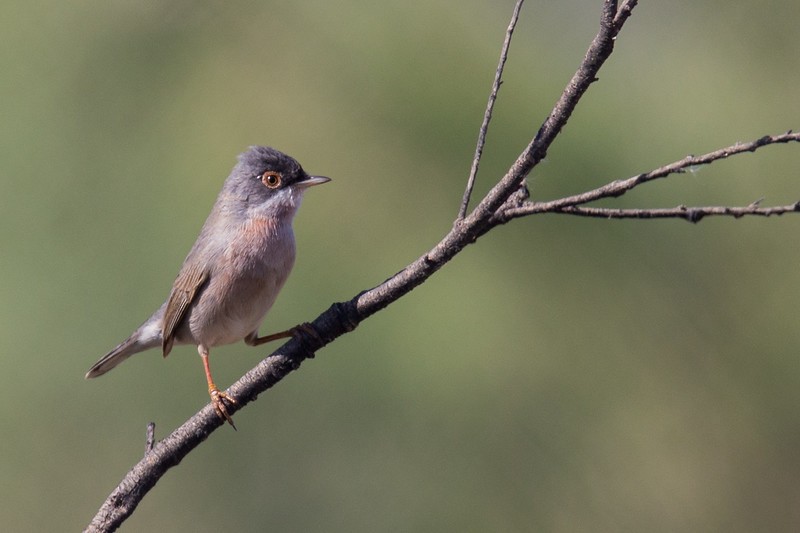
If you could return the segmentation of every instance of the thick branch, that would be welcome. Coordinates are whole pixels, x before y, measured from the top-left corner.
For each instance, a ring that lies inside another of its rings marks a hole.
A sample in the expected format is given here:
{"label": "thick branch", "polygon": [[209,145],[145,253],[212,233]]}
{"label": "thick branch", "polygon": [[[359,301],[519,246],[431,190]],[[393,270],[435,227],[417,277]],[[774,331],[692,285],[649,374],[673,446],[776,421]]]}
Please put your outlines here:
{"label": "thick branch", "polygon": [[[459,218],[452,228],[433,249],[379,285],[357,295],[347,302],[336,303],[314,320],[310,327],[317,333],[291,339],[236,382],[226,391],[239,402],[228,407],[231,414],[244,407],[300,366],[303,361],[340,336],[356,328],[360,322],[387,306],[420,285],[462,250],[494,226],[516,217],[543,211],[593,216],[591,208],[579,206],[594,199],[621,194],[643,182],[660,177],[657,171],[623,181],[607,185],[605,190],[589,191],[596,196],[584,200],[582,195],[544,204],[525,202],[524,180],[531,169],[543,159],[550,146],[565,125],[576,106],[613,50],[614,40],[637,3],[633,0],[626,0],[618,10],[616,1],[605,0],[600,31],[592,42],[580,67],[534,138],[504,176],[470,214]],[[113,531],[133,512],[143,497],[169,468],[176,465],[192,450],[223,424],[211,405],[207,405],[166,438],[152,446],[141,461],[132,468],[102,506],[86,531]],[[676,168],[664,170],[667,175],[703,161],[679,162]],[[727,208],[754,211],[746,214],[762,214],[763,209],[756,205],[745,208]],[[798,139],[779,140],[770,138],[761,145]],[[495,84],[499,87],[499,72]],[[797,211],[797,203],[790,210]]]}
{"label": "thick branch", "polygon": [[[496,210],[519,188],[530,169],[543,158],[548,148],[566,122],[581,97],[595,79],[598,71],[613,49],[613,41],[627,16],[621,16],[616,1],[605,0],[600,32],[591,45],[582,64],[535,138],[502,180],[480,203],[469,216],[456,223],[447,235],[430,251],[378,286],[363,292],[347,302],[334,304],[311,324],[317,335],[292,339],[260,363],[226,391],[239,402],[229,407],[230,414],[234,414],[282,379],[318,350],[345,333],[354,329],[361,321],[405,295],[423,282],[466,246],[473,242],[490,228],[489,220]],[[157,444],[127,475],[104,503],[86,531],[113,531],[133,512],[141,500],[167,470],[179,462],[223,423],[211,406],[207,406]],[[625,2],[628,14],[636,2],[629,0]]]}

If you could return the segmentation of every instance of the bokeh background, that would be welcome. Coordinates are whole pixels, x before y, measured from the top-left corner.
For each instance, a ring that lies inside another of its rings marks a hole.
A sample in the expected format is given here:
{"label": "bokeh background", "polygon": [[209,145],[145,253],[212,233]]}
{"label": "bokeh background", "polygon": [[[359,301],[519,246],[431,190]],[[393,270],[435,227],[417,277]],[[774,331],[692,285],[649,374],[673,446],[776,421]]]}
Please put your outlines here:
{"label": "bokeh background", "polygon": [[[457,210],[512,2],[490,0],[253,2],[8,0],[0,17],[0,351],[4,376],[0,404],[0,522],[8,532],[81,530],[143,450],[146,423],[154,420],[160,438],[208,402],[200,362],[192,347],[178,348],[165,362],[156,351],[137,356],[100,380],[84,381],[86,369],[160,305],[237,154],[252,144],[270,144],[297,157],[307,169],[335,180],[310,192],[296,221],[299,254],[296,269],[262,331],[285,329],[380,282],[426,251],[447,231]],[[550,216],[515,221],[486,235],[425,284],[332,345],[237,416],[238,433],[224,427],[161,480],[122,529],[126,531],[796,531],[800,526],[800,250],[797,245],[800,218],[682,221],[606,221]],[[799,3],[793,2],[642,2],[618,41],[616,52],[531,181],[534,198],[545,199],[573,193],[726,145],[800,127]],[[595,34],[601,1],[528,2],[521,15],[476,192],[486,192],[535,133]],[[607,205],[633,207],[794,202],[800,198],[800,146],[776,146],[644,187]],[[226,387],[268,352],[239,344],[214,351],[215,378]]]}

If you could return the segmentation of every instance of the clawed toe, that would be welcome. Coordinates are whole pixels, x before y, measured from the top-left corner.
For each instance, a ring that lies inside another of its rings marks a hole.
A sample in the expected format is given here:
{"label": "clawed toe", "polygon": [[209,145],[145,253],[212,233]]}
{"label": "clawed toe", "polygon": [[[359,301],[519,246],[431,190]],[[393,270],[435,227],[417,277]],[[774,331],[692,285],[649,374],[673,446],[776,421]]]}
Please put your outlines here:
{"label": "clawed toe", "polygon": [[213,405],[219,417],[230,424],[235,431],[236,427],[229,413],[225,403],[226,401],[233,405],[238,403],[235,399],[225,392],[215,388],[209,390],[209,394]]}

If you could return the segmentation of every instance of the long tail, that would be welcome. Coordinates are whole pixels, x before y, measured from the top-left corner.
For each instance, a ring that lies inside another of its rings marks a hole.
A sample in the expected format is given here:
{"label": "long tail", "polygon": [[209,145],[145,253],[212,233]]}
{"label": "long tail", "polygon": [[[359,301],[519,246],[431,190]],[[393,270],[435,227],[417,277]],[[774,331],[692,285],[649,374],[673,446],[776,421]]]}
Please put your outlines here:
{"label": "long tail", "polygon": [[148,327],[149,323],[146,323],[138,329],[127,339],[113,349],[94,364],[89,370],[85,376],[86,379],[97,377],[109,371],[132,355],[161,345],[161,337],[160,326],[157,331],[152,327]]}

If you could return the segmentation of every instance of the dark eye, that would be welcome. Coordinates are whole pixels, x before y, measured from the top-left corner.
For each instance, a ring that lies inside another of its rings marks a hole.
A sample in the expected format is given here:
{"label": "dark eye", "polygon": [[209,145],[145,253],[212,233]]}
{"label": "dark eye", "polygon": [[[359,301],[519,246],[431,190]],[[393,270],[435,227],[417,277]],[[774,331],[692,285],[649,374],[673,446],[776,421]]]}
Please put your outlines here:
{"label": "dark eye", "polygon": [[282,181],[282,177],[280,173],[272,171],[267,171],[262,174],[261,179],[262,183],[267,187],[271,189],[275,189],[281,186]]}

